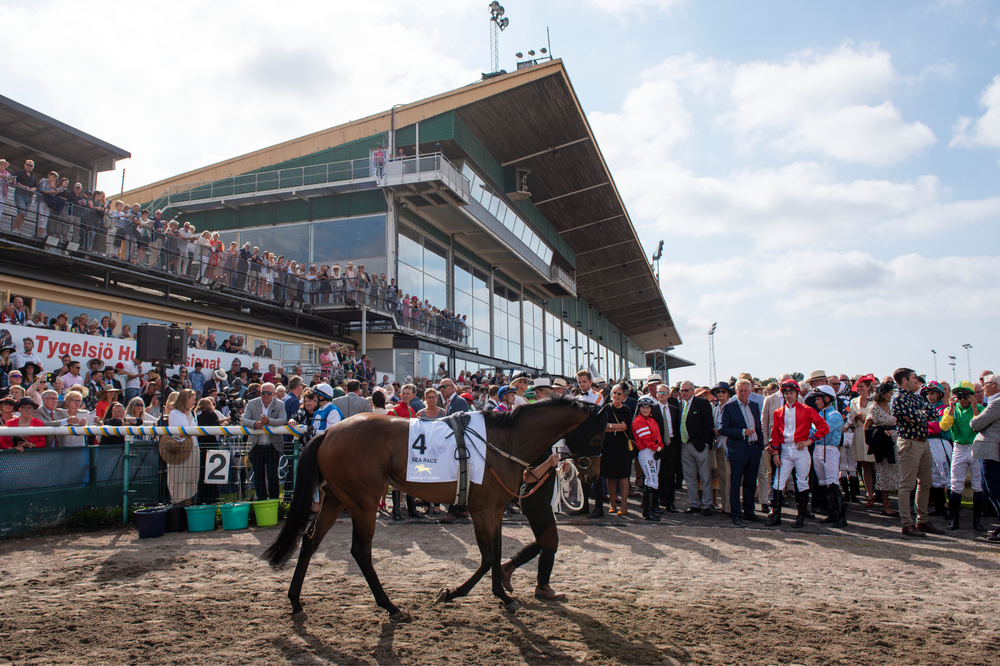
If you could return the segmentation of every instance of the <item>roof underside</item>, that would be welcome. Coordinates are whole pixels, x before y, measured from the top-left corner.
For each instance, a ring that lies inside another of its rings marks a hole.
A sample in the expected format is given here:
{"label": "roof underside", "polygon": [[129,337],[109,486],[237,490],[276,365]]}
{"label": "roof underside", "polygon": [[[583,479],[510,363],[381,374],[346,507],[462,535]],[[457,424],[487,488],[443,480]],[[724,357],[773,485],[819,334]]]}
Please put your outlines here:
{"label": "roof underside", "polygon": [[92,172],[114,170],[116,160],[130,158],[130,153],[0,95],[0,156],[9,161],[13,170],[21,167],[26,159],[33,159],[36,164],[35,173],[45,174],[50,170],[64,171],[68,166]]}
{"label": "roof underside", "polygon": [[[578,294],[643,349],[652,349],[681,344],[658,284],[585,117],[562,67],[557,67],[547,76],[490,96],[455,111],[496,159],[510,167],[531,167],[528,183],[531,200],[577,254],[576,278]],[[555,151],[549,149],[570,144]]]}
{"label": "roof underside", "polygon": [[[682,344],[649,263],[560,60],[553,60],[364,118],[154,183],[125,194],[136,200],[148,201],[160,195],[167,187],[181,183],[226,178],[307,155],[394,128],[401,128],[454,110],[495,158],[507,167],[526,166],[533,170],[527,182],[532,201],[577,254],[576,279],[578,295],[644,350]],[[571,143],[555,152],[550,149]]]}

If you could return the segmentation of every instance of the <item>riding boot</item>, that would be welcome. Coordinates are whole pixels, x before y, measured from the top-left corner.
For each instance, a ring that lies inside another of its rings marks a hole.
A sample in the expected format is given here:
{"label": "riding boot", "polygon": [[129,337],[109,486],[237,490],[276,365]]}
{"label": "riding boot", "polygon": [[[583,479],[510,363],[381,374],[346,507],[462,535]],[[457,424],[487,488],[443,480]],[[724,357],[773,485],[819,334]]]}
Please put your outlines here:
{"label": "riding boot", "polygon": [[[826,492],[827,517],[819,521],[821,524],[834,524],[839,522],[839,506],[837,502],[837,497],[841,490],[840,486],[836,484],[830,484],[824,487]],[[816,503],[814,497],[813,506],[816,511]]]}
{"label": "riding boot", "polygon": [[960,511],[961,495],[959,493],[951,492],[949,498],[949,523],[946,527],[947,530],[955,530],[959,529],[960,525],[959,513]]}
{"label": "riding boot", "polygon": [[400,512],[401,491],[397,490],[391,490],[392,505],[392,520],[397,521],[403,520],[402,519]]}
{"label": "riding boot", "polygon": [[600,480],[594,483],[592,488],[595,507],[588,516],[595,519],[604,517],[603,500],[603,495]]}
{"label": "riding boot", "polygon": [[859,476],[850,476],[849,479],[849,491],[850,501],[854,503],[859,502],[860,489]]}
{"label": "riding boot", "polygon": [[415,498],[406,494],[406,498],[407,512],[409,517],[414,518],[420,517],[416,510],[415,505]]}
{"label": "riding boot", "polygon": [[847,509],[847,505],[845,497],[840,487],[834,485],[834,499],[837,509],[837,521],[833,526],[839,528],[847,527],[848,524],[846,519]]}
{"label": "riding boot", "polygon": [[[822,514],[828,512],[828,494],[826,486],[817,485],[813,491],[812,502],[812,509],[809,514]],[[808,517],[815,518],[815,515],[808,515]]]}
{"label": "riding boot", "polygon": [[663,509],[662,509],[658,500],[658,489],[652,489],[651,496],[650,505],[650,509],[652,513],[659,517],[663,517],[664,513]]}
{"label": "riding boot", "polygon": [[776,526],[781,524],[781,513],[783,502],[782,491],[774,491],[774,499],[771,504],[771,512],[766,523],[766,526]]}
{"label": "riding boot", "polygon": [[975,531],[986,531],[982,521],[984,505],[984,496],[983,492],[973,493],[973,527]]}
{"label": "riding boot", "polygon": [[794,528],[800,528],[804,526],[804,521],[808,514],[809,490],[796,492],[796,498],[798,509],[797,517],[792,526]]}
{"label": "riding boot", "polygon": [[644,488],[643,497],[643,518],[650,521],[660,522],[660,518],[654,511],[657,501],[656,497],[657,491],[656,489],[648,488]]}
{"label": "riding boot", "polygon": [[931,488],[930,497],[934,505],[934,510],[928,512],[928,516],[943,516],[948,514],[945,505],[945,492],[944,488],[935,488]]}
{"label": "riding boot", "polygon": [[850,497],[850,486],[848,477],[842,477],[839,479],[840,483],[839,483],[842,493],[842,494],[846,502]]}
{"label": "riding boot", "polygon": [[570,515],[576,516],[585,515],[583,516],[589,515],[590,511],[589,504],[589,500],[592,484],[588,483],[581,483],[583,501],[582,506],[579,510],[573,511]]}

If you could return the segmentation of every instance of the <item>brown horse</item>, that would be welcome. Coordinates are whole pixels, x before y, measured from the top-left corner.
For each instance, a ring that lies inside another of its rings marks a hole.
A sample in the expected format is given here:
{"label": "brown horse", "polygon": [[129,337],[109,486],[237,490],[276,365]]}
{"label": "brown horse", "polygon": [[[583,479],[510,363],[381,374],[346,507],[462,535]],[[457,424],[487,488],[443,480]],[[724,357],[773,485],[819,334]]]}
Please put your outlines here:
{"label": "brown horse", "polygon": [[[346,419],[310,441],[301,454],[295,491],[287,520],[274,543],[262,555],[276,569],[289,560],[298,537],[309,521],[313,490],[318,484],[323,493],[322,509],[303,537],[300,553],[288,594],[295,620],[306,619],[300,603],[300,593],[310,559],[345,507],[354,524],[351,552],[366,579],[378,605],[388,611],[393,622],[402,619],[402,612],[389,600],[372,565],[372,545],[378,507],[385,481],[409,494],[432,503],[452,503],[455,498],[455,482],[417,483],[407,481],[409,420],[365,413]],[[501,532],[503,508],[519,488],[526,467],[545,461],[554,443],[565,437],[575,463],[589,481],[598,477],[601,447],[608,416],[605,410],[583,402],[553,397],[517,408],[515,412],[484,412],[487,446],[484,483],[471,485],[467,501],[482,559],[478,570],[457,590],[441,589],[437,601],[447,601],[466,595],[489,569],[492,573],[492,591],[511,613],[521,607],[503,589],[501,566]]]}

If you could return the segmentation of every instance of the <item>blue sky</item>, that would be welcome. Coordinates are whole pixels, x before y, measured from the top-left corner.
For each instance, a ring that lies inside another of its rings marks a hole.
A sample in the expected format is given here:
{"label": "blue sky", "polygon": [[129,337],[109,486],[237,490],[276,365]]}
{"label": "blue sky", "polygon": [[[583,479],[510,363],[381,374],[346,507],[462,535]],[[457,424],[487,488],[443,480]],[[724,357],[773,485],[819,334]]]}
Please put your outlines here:
{"label": "blue sky", "polygon": [[[967,372],[963,343],[971,343],[973,374],[986,367],[1000,371],[996,335],[1000,317],[1000,5],[985,0],[912,2],[716,2],[684,0],[610,0],[535,2],[503,2],[511,23],[500,39],[501,66],[514,69],[514,52],[545,47],[545,27],[551,30],[553,54],[563,59],[646,249],[666,241],[661,286],[684,342],[675,353],[698,363],[685,376],[707,383],[707,328],[715,320],[718,375],[748,371],[764,376],[792,370],[884,374],[903,364],[933,374],[931,348],[939,352],[938,376],[951,381],[946,356],[957,355],[959,378]],[[8,73],[4,94],[131,151],[125,187],[132,187],[472,82],[489,66],[489,35],[487,2],[288,3],[279,14],[269,2],[159,4],[97,1],[89,11],[121,29],[123,40],[94,40],[89,32],[45,18],[76,11],[68,0],[56,0],[34,8],[0,1],[0,23],[8,26],[8,53],[35,53],[44,38],[47,58]],[[69,94],[46,74],[46,61],[76,73],[79,84]],[[102,176],[101,186],[117,191],[122,171]]]}

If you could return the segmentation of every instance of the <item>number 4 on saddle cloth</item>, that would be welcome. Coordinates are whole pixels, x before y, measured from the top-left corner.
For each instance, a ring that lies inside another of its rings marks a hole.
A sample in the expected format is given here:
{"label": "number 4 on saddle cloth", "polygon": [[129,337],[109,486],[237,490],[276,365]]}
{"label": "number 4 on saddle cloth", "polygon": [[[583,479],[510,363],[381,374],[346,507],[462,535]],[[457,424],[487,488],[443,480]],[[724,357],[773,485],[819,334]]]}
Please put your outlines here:
{"label": "number 4 on saddle cloth", "polygon": [[[408,459],[406,481],[424,483],[459,482],[461,474],[456,428],[461,429],[462,422],[468,419],[463,434],[468,464],[467,473],[469,483],[482,484],[485,469],[486,431],[483,415],[478,412],[455,414],[443,420],[432,420],[410,419],[408,441]],[[463,494],[461,486],[458,494]]]}

